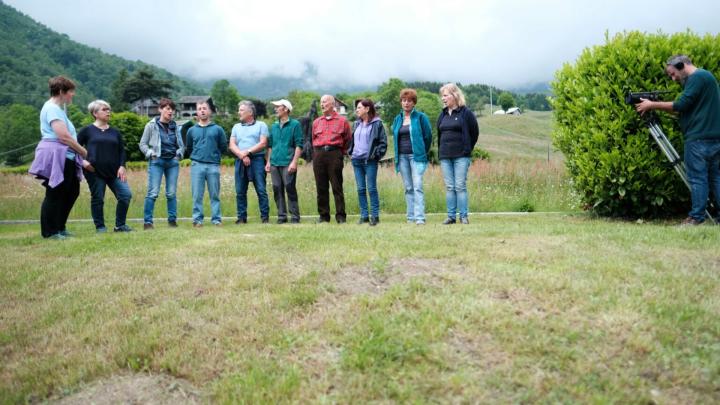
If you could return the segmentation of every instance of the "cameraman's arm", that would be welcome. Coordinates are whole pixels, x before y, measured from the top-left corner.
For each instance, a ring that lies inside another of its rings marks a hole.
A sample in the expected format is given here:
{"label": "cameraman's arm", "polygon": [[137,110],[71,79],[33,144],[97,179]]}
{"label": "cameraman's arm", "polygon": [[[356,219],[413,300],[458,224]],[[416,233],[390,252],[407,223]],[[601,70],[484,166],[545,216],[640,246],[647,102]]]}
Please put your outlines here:
{"label": "cameraman's arm", "polygon": [[655,109],[660,110],[671,113],[674,112],[673,107],[673,102],[659,101],[651,101],[646,99],[640,98],[641,102],[636,105],[636,111],[642,114],[646,113],[648,111]]}

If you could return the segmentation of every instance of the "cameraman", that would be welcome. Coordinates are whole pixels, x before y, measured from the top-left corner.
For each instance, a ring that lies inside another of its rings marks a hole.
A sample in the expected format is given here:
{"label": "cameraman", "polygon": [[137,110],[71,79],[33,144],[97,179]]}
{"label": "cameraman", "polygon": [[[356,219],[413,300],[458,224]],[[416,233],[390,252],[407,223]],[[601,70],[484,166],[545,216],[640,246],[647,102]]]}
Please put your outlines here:
{"label": "cameraman", "polygon": [[720,203],[720,92],[717,81],[711,72],[695,67],[687,55],[676,55],[668,59],[665,70],[672,80],[683,86],[683,93],[673,102],[643,100],[636,105],[636,110],[641,114],[654,109],[679,114],[679,123],[684,136],[684,160],[691,191],[692,208],[687,218],[680,225],[700,225],[704,220],[709,188],[712,187],[716,202]]}

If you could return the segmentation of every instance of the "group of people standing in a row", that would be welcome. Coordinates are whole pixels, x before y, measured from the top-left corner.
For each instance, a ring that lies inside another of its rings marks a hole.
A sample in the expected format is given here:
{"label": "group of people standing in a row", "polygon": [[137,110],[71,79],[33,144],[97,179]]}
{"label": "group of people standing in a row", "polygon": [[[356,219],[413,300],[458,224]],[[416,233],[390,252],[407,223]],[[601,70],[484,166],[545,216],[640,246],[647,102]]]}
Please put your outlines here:
{"label": "group of people standing in a row", "polygon": [[[206,185],[210,199],[212,225],[222,225],[219,191],[221,155],[229,150],[235,157],[235,175],[237,224],[247,223],[247,195],[249,184],[253,183],[259,202],[260,218],[263,223],[269,222],[269,207],[265,176],[270,172],[279,223],[300,223],[300,213],[296,184],[298,163],[303,147],[303,132],[299,121],[289,117],[294,107],[285,99],[272,102],[277,118],[269,130],[264,122],[256,120],[255,105],[249,101],[240,101],[238,108],[239,123],[233,126],[229,141],[223,129],[212,121],[211,106],[206,102],[197,103],[197,122],[189,128],[184,140],[174,119],[175,103],[163,97],[159,104],[159,115],[146,124],[139,146],[148,161],[148,186],[144,206],[144,229],[154,229],[154,207],[164,176],[168,226],[177,228],[177,203],[176,194],[180,160],[187,155],[191,159],[192,225],[200,228],[204,222],[203,201]],[[111,106],[103,100],[94,100],[87,108],[95,121],[77,133],[63,107],[72,102],[76,84],[60,75],[49,80],[50,97],[40,112],[41,139],[29,172],[43,180],[46,191],[41,210],[41,234],[47,238],[63,239],[71,235],[66,228],[67,218],[79,194],[79,183],[83,176],[87,179],[91,197],[91,212],[97,232],[106,232],[103,210],[105,192],[108,187],[118,199],[114,232],[132,231],[125,221],[132,194],[126,180],[124,140],[118,130],[110,126]],[[321,99],[322,116],[312,123],[313,168],[316,184],[319,222],[330,222],[329,193],[331,186],[335,202],[335,219],[339,224],[346,222],[342,172],[346,155],[351,159],[356,180],[360,210],[359,224],[378,225],[380,206],[377,185],[378,164],[387,151],[387,136],[372,99],[358,101],[355,112],[357,119],[352,125],[335,111],[335,98],[325,94]],[[444,107],[437,120],[438,152],[446,188],[447,217],[442,224],[468,223],[467,174],[479,132],[476,116],[465,106],[464,94],[452,83],[441,87],[440,93]],[[418,94],[412,89],[403,89],[398,96],[402,109],[392,124],[396,171],[401,173],[404,184],[408,223],[425,224],[423,179],[433,138],[430,121],[424,113],[415,109]]]}

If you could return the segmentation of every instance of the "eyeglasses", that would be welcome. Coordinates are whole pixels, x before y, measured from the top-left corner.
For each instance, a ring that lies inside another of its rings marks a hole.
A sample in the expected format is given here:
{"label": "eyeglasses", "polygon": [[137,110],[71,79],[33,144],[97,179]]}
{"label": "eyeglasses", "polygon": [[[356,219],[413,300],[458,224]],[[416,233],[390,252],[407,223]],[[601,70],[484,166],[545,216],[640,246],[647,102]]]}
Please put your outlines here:
{"label": "eyeglasses", "polygon": [[101,111],[105,111],[109,112],[113,111],[109,108],[101,108]]}

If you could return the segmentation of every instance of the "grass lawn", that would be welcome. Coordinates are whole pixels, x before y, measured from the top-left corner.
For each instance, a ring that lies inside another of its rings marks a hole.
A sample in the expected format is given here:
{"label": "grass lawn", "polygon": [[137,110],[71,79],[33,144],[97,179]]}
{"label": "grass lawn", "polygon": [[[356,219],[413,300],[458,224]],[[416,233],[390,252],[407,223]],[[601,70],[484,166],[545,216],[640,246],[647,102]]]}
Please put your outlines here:
{"label": "grass lawn", "polygon": [[[470,169],[468,183],[471,212],[470,226],[443,226],[444,190],[439,167],[430,168],[425,177],[426,208],[431,214],[425,227],[405,224],[402,182],[390,167],[380,170],[381,223],[378,227],[311,223],[316,211],[311,167],[300,167],[298,185],[303,221],[301,225],[258,225],[257,198],[250,191],[249,225],[194,228],[185,220],[175,230],[158,221],[155,231],[96,235],[90,222],[72,222],[69,227],[77,236],[64,241],[41,240],[38,225],[0,225],[0,360],[0,403],[40,402],[50,398],[89,403],[88,384],[113,380],[135,392],[154,377],[166,382],[177,396],[182,387],[196,393],[200,402],[241,403],[509,403],[719,403],[720,391],[720,227],[680,228],[664,222],[635,223],[598,220],[577,212],[578,201],[557,152],[548,157],[550,114],[530,112],[521,116],[482,117],[479,145],[491,152],[492,160],[477,162]],[[0,174],[0,220],[37,219],[43,190],[30,176]],[[129,178],[134,195],[129,217],[141,218],[146,182],[144,171],[132,171]],[[221,194],[224,216],[235,216],[232,171],[223,167]],[[182,169],[178,189],[180,217],[190,216],[189,172]],[[349,214],[358,213],[352,168],[345,165],[345,195]],[[90,219],[88,188],[84,183],[71,219]],[[496,211],[561,211],[565,214],[498,215]],[[108,192],[105,209],[108,226],[112,225],[114,200]],[[156,217],[165,217],[164,196],[156,204]]]}
{"label": "grass lawn", "polygon": [[630,223],[593,220],[581,215],[534,214],[525,216],[475,215],[470,226],[441,226],[437,215],[425,227],[405,224],[403,215],[387,216],[377,228],[352,224],[259,225],[192,228],[184,221],[177,230],[160,226],[152,232],[95,235],[91,223],[70,224],[77,237],[64,241],[45,241],[38,237],[37,225],[0,225],[0,247],[4,253],[0,271],[0,403],[36,401],[72,393],[84,383],[126,372],[162,373],[188,380],[207,400],[215,402],[445,402],[718,403],[720,393],[720,227],[681,228],[661,223]]}

